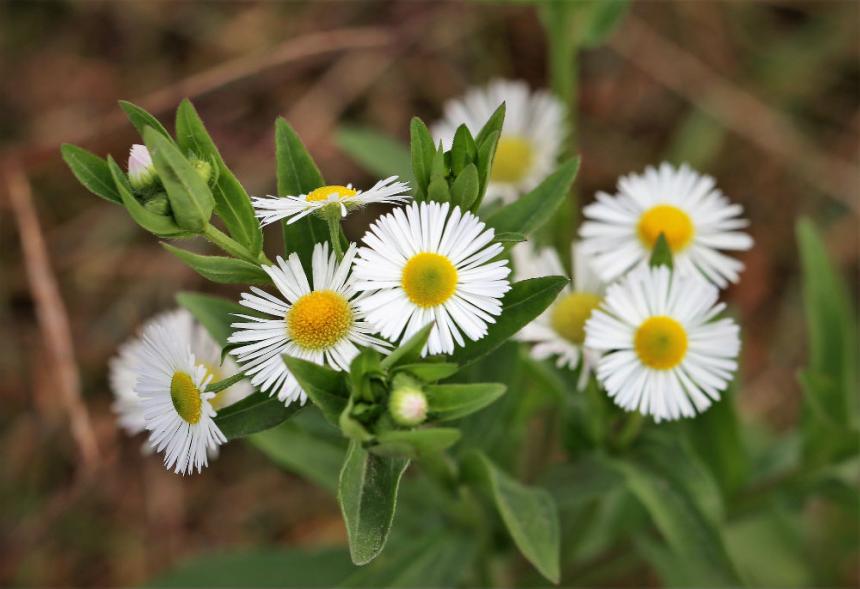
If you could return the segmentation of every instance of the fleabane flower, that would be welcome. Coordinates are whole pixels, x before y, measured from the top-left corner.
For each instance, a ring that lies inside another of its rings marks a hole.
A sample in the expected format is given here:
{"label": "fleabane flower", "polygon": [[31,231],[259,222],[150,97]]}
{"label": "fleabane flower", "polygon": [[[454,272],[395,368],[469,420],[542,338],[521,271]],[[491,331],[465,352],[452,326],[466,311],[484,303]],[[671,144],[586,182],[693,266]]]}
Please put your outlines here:
{"label": "fleabane flower", "polygon": [[357,346],[365,346],[386,352],[388,344],[374,336],[358,305],[365,295],[357,292],[350,271],[357,247],[352,243],[339,263],[327,243],[317,243],[312,254],[312,289],[297,253],[291,254],[287,261],[278,256],[276,265],[263,267],[274,283],[282,299],[252,286],[251,293],[242,293],[240,304],[264,316],[239,315],[244,321],[233,323],[234,332],[228,340],[237,346],[231,352],[243,367],[254,385],[288,405],[296,401],[304,403],[307,397],[281,357],[288,355],[347,372],[351,361],[359,352]]}
{"label": "fleabane flower", "polygon": [[188,331],[176,328],[175,318],[167,317],[152,322],[143,331],[135,368],[138,374],[134,391],[139,396],[145,427],[149,432],[149,444],[156,451],[164,454],[164,465],[176,473],[189,474],[208,465],[208,452],[215,450],[227,440],[214,421],[216,414],[212,402],[216,394],[205,390],[214,377],[207,365],[194,354]]}
{"label": "fleabane flower", "polygon": [[737,357],[740,349],[739,328],[732,319],[714,319],[726,306],[717,302],[718,289],[697,276],[673,273],[666,267],[642,269],[632,272],[608,288],[604,301],[586,323],[586,346],[604,352],[597,368],[597,376],[614,402],[626,410],[652,415],[656,421],[692,416],[707,409],[727,387],[737,368]]}
{"label": "fleabane flower", "polygon": [[312,213],[320,213],[328,207],[339,211],[341,216],[345,217],[351,209],[375,203],[403,203],[410,199],[408,183],[399,181],[396,175],[377,182],[372,188],[365,191],[355,189],[352,185],[329,185],[318,188],[309,193],[296,196],[276,197],[278,196],[254,197],[252,200],[255,211],[263,226],[286,218],[289,225]]}
{"label": "fleabane flower", "polygon": [[464,123],[474,137],[503,101],[506,105],[505,118],[494,159],[486,194],[486,202],[497,200],[510,202],[520,195],[531,190],[553,171],[557,163],[565,136],[565,118],[563,104],[550,93],[541,90],[532,92],[524,81],[494,80],[484,87],[470,89],[463,97],[448,101],[444,108],[444,118],[431,126],[434,140],[442,142],[446,149],[450,150],[457,128]]}
{"label": "fleabane flower", "polygon": [[368,320],[382,336],[392,341],[408,338],[431,322],[435,322],[422,354],[452,353],[456,346],[465,345],[464,336],[473,341],[481,339],[502,309],[500,298],[511,288],[507,278],[510,272],[506,260],[490,261],[504,250],[500,243],[492,243],[495,233],[474,215],[446,203],[422,202],[399,208],[379,218],[366,233],[355,264],[356,290],[373,292],[358,303]]}
{"label": "fleabane flower", "polygon": [[[140,397],[135,389],[140,369],[140,356],[143,345],[141,336],[133,336],[121,345],[116,356],[109,361],[109,384],[114,397],[113,410],[121,427],[131,436],[146,430],[145,419]],[[155,316],[145,323],[142,329],[146,331],[150,326],[160,323],[171,333],[179,334],[180,338],[189,342],[197,363],[203,365],[214,382],[219,381],[239,373],[239,368],[231,358],[226,358],[221,363],[221,349],[205,328],[196,322],[186,309],[176,309]],[[209,401],[213,408],[217,411],[244,398],[254,391],[248,380],[242,380],[218,393]]]}
{"label": "fleabane flower", "polygon": [[[531,354],[537,361],[555,357],[557,367],[573,370],[580,366],[578,389],[583,390],[599,358],[599,354],[584,347],[585,333],[584,328],[586,322],[602,300],[605,286],[591,266],[591,261],[579,245],[573,243],[571,247],[572,265],[572,282],[563,289],[554,303],[516,335],[516,339],[532,344]],[[550,275],[566,275],[558,255],[554,249],[547,247],[535,252],[529,244],[521,243],[512,250],[516,279],[520,280]]]}
{"label": "fleabane flower", "polygon": [[676,168],[665,162],[657,169],[649,166],[642,175],[633,174],[620,178],[615,196],[600,192],[596,201],[583,209],[585,220],[580,229],[583,246],[587,252],[595,257],[595,267],[606,282],[612,281],[635,267],[646,266],[659,235],[663,233],[672,251],[674,267],[681,274],[701,273],[711,282],[722,288],[738,280],[743,264],[719,251],[739,251],[749,249],[753,243],[749,235],[739,230],[747,226],[748,222],[740,217],[743,210],[740,205],[730,203],[716,187],[713,177],[699,174],[686,165]]}
{"label": "fleabane flower", "polygon": [[134,144],[130,149],[128,164],[128,173],[129,181],[133,188],[137,190],[141,190],[150,186],[155,180],[157,176],[151,156],[146,146],[139,144]]}

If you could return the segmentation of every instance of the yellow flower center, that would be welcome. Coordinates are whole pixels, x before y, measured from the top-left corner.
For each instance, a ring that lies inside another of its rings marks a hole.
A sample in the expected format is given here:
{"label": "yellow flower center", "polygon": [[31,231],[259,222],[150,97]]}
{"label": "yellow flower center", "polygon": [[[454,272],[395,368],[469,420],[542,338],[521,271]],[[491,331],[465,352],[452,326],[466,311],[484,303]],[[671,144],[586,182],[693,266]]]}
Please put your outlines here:
{"label": "yellow flower center", "polygon": [[448,258],[440,254],[423,252],[415,255],[407,261],[402,273],[401,280],[402,287],[410,301],[420,307],[432,307],[442,304],[454,294],[457,285],[458,275],[456,268]]}
{"label": "yellow flower center", "polygon": [[180,371],[175,373],[171,379],[170,388],[171,399],[173,403],[174,407],[181,418],[188,423],[193,425],[199,422],[202,414],[202,404],[201,393],[195,385],[193,379],[189,374]]}
{"label": "yellow flower center", "polygon": [[524,179],[530,169],[533,159],[534,151],[531,142],[523,137],[515,136],[504,136],[499,139],[491,171],[491,181],[505,183],[516,183]]}
{"label": "yellow flower center", "polygon": [[551,312],[551,324],[554,330],[561,336],[572,343],[581,345],[584,341],[585,337],[584,327],[593,310],[600,304],[601,297],[595,294],[586,292],[573,292],[556,303]]}
{"label": "yellow flower center", "polygon": [[643,364],[655,369],[662,370],[671,369],[680,363],[685,355],[688,345],[686,332],[681,324],[673,318],[666,316],[654,316],[649,318],[640,325],[636,332],[634,342],[636,352]]}
{"label": "yellow flower center", "polygon": [[353,323],[353,314],[348,302],[342,295],[330,290],[322,290],[309,293],[299,298],[288,312],[285,319],[290,337],[303,348],[315,350],[322,350],[331,347],[346,335]]}
{"label": "yellow flower center", "polygon": [[660,234],[663,233],[673,253],[681,251],[689,245],[692,240],[695,231],[692,221],[686,212],[672,205],[657,205],[642,214],[639,220],[638,229],[639,238],[646,247],[653,248]]}
{"label": "yellow flower center", "polygon": [[332,196],[336,196],[340,199],[350,198],[356,195],[357,191],[342,185],[329,185],[315,189],[307,195],[306,200],[309,202],[323,201],[327,200]]}

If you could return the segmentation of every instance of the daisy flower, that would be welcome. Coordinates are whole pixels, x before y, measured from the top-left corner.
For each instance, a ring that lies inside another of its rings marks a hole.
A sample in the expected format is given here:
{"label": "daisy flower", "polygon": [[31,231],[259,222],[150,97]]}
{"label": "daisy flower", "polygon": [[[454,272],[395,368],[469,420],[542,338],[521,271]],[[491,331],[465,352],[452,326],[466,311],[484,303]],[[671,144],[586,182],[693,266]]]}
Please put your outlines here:
{"label": "daisy flower", "polygon": [[566,135],[564,108],[559,100],[546,91],[531,92],[527,84],[521,81],[496,80],[481,88],[472,88],[462,98],[450,100],[444,107],[444,118],[433,125],[432,133],[436,141],[440,141],[450,150],[457,127],[464,123],[474,137],[498,107],[504,102],[506,106],[505,118],[494,159],[486,195],[487,203],[497,199],[507,203],[538,185],[555,167]]}
{"label": "daisy flower", "polygon": [[504,251],[501,244],[491,243],[495,232],[470,212],[463,213],[459,207],[450,208],[449,203],[423,202],[400,208],[379,218],[365,235],[355,263],[356,290],[375,291],[358,302],[359,307],[382,336],[392,341],[408,338],[429,323],[436,321],[422,354],[452,353],[457,345],[464,346],[463,334],[473,341],[481,339],[502,309],[500,298],[511,288],[507,278],[510,271],[506,260],[490,261]]}
{"label": "daisy flower", "polygon": [[692,416],[707,409],[727,387],[737,367],[736,359],[740,349],[739,328],[732,319],[713,320],[726,306],[717,302],[718,289],[697,276],[673,273],[666,267],[638,269],[608,288],[604,301],[586,323],[586,346],[604,352],[597,368],[597,376],[615,403],[626,410],[653,415],[656,421]]}
{"label": "daisy flower", "polygon": [[327,207],[332,206],[339,209],[341,217],[345,217],[350,209],[361,207],[373,203],[404,203],[412,197],[406,193],[409,189],[408,183],[399,181],[396,175],[377,182],[371,189],[365,191],[354,189],[352,185],[329,185],[318,188],[309,193],[296,196],[277,197],[279,196],[257,197],[252,199],[256,214],[263,226],[285,218],[291,224],[312,213],[319,212]]}
{"label": "daisy flower", "polygon": [[653,248],[660,234],[664,234],[673,254],[674,267],[681,275],[698,271],[714,284],[723,287],[738,280],[743,264],[718,250],[738,251],[750,249],[753,242],[747,234],[738,230],[747,226],[748,222],[740,217],[743,208],[739,205],[730,203],[716,187],[713,177],[699,174],[685,164],[678,168],[664,162],[658,169],[649,166],[642,175],[632,174],[621,178],[618,183],[618,192],[614,197],[602,192],[597,194],[597,201],[585,207],[583,213],[586,220],[579,229],[585,250],[595,256],[595,266],[605,281],[612,281],[634,267],[647,265]]}
{"label": "daisy flower", "polygon": [[243,366],[254,385],[283,401],[287,405],[295,401],[305,403],[307,396],[282,359],[285,354],[346,372],[352,360],[359,352],[357,345],[387,351],[386,343],[371,335],[371,330],[358,306],[364,295],[357,292],[350,271],[356,252],[356,245],[352,243],[339,263],[327,243],[317,243],[312,253],[312,289],[297,254],[291,254],[287,261],[278,256],[276,265],[263,267],[274,283],[282,298],[274,296],[256,287],[251,287],[251,293],[242,293],[240,304],[265,316],[239,315],[244,321],[231,324],[235,331],[228,340],[238,346],[231,352]]}
{"label": "daisy flower", "polygon": [[[557,367],[573,370],[582,365],[577,388],[583,390],[600,355],[584,347],[585,334],[584,327],[593,310],[600,304],[604,291],[604,285],[591,266],[591,262],[579,245],[573,244],[571,248],[572,260],[572,282],[563,289],[554,304],[519,332],[515,339],[533,344],[531,351],[532,357],[539,361],[555,356]],[[520,280],[549,275],[566,275],[558,255],[554,249],[548,247],[536,252],[527,243],[517,245],[512,251],[516,278]]]}
{"label": "daisy flower", "polygon": [[214,376],[192,351],[192,342],[188,332],[182,329],[175,329],[175,317],[167,317],[154,321],[143,330],[136,368],[138,375],[135,391],[139,397],[146,428],[149,432],[149,444],[156,452],[164,452],[164,465],[176,473],[189,474],[208,465],[208,452],[225,443],[226,439],[214,421],[216,412],[211,403],[216,394],[205,390]]}
{"label": "daisy flower", "polygon": [[[139,372],[139,358],[143,344],[141,337],[134,336],[121,345],[116,356],[109,361],[109,384],[114,397],[112,408],[118,419],[120,425],[130,436],[145,431],[145,421],[140,398],[135,390]],[[239,368],[231,358],[225,358],[221,363],[221,349],[205,328],[196,322],[190,312],[184,309],[178,309],[157,315],[144,324],[143,330],[157,323],[163,323],[169,332],[179,334],[184,339],[190,342],[191,351],[195,356],[197,363],[204,366],[215,382],[225,379],[239,372]],[[217,393],[210,403],[214,409],[219,410],[244,398],[254,390],[248,381],[243,380]]]}

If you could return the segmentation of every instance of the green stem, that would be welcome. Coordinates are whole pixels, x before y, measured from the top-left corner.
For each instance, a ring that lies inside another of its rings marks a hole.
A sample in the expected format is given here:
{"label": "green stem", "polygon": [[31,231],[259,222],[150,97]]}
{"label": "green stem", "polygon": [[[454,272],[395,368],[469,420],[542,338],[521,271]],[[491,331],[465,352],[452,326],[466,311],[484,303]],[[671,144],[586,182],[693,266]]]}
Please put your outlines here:
{"label": "green stem", "polygon": [[338,261],[342,260],[343,256],[343,252],[340,239],[341,235],[341,217],[339,207],[336,207],[332,210],[326,211],[326,219],[329,231],[331,244]]}
{"label": "green stem", "polygon": [[271,265],[272,263],[262,251],[256,257],[244,246],[234,240],[211,224],[207,224],[206,228],[204,229],[203,236],[212,243],[224,251],[232,256],[257,265]]}

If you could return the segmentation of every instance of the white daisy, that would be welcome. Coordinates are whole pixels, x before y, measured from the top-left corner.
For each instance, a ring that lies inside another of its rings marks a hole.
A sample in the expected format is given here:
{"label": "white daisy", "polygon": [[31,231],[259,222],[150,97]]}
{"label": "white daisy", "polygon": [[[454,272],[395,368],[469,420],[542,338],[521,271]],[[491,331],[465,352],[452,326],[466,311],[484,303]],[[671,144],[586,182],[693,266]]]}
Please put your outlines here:
{"label": "white daisy", "polygon": [[[139,370],[139,356],[143,345],[140,337],[134,336],[121,345],[117,355],[109,362],[109,384],[115,399],[112,407],[122,428],[130,435],[134,435],[145,430],[145,421],[140,398],[135,391]],[[221,349],[205,328],[194,320],[190,312],[184,309],[178,309],[157,315],[144,324],[143,330],[156,323],[162,323],[169,332],[178,334],[189,342],[197,362],[205,367],[215,383],[239,372],[239,368],[231,358],[227,357],[221,363]],[[217,411],[244,398],[254,391],[248,380],[242,380],[237,383],[217,393],[210,403]]]}
{"label": "white daisy", "polygon": [[149,444],[158,452],[164,452],[165,467],[178,473],[189,474],[208,465],[207,452],[226,442],[226,438],[214,422],[216,412],[211,403],[216,394],[204,391],[214,378],[206,366],[198,360],[192,350],[192,343],[187,331],[171,329],[173,322],[169,318],[153,322],[144,329],[137,364],[138,377],[135,391],[140,399],[146,429],[150,431]]}
{"label": "white daisy", "polygon": [[[515,338],[521,341],[532,343],[531,354],[537,361],[556,356],[556,365],[561,368],[575,369],[581,365],[578,387],[582,391],[599,358],[599,354],[583,346],[585,336],[584,327],[593,310],[599,305],[604,293],[604,285],[591,266],[591,261],[577,244],[571,244],[572,263],[572,282],[563,289],[553,305],[521,330]],[[512,251],[516,278],[520,280],[549,275],[566,275],[558,255],[554,249],[547,247],[536,253],[528,243],[518,244]]]}
{"label": "white daisy", "polygon": [[156,173],[150,153],[145,145],[135,144],[130,149],[128,164],[128,175],[130,183],[135,189],[139,190],[144,188],[151,184],[156,178]]}
{"label": "white daisy", "polygon": [[666,267],[638,269],[608,288],[604,301],[586,323],[586,346],[605,352],[597,368],[597,376],[615,403],[626,410],[653,415],[656,421],[692,416],[707,409],[728,385],[737,367],[736,359],[740,349],[739,328],[732,319],[713,320],[726,306],[717,302],[718,289],[695,275],[684,276],[672,272]]}
{"label": "white daisy", "polygon": [[725,287],[729,281],[736,282],[744,264],[717,250],[741,251],[749,249],[753,242],[747,234],[737,230],[747,226],[749,221],[739,218],[743,209],[739,204],[731,204],[716,187],[713,177],[699,174],[685,164],[678,168],[664,162],[658,169],[649,166],[642,175],[632,174],[621,178],[618,183],[618,192],[614,197],[602,192],[597,194],[597,201],[585,207],[583,211],[586,220],[579,229],[585,250],[595,256],[595,267],[606,282],[612,281],[634,267],[647,265],[653,248],[660,234],[664,234],[673,254],[674,267],[680,274],[689,274],[697,270],[718,286]]}
{"label": "white daisy", "polygon": [[404,203],[412,197],[406,193],[409,189],[408,183],[399,181],[396,175],[377,182],[371,189],[365,191],[354,189],[352,185],[329,185],[318,188],[307,194],[281,197],[276,196],[256,197],[252,199],[256,214],[263,226],[287,218],[287,223],[291,224],[312,213],[322,211],[325,207],[332,206],[339,208],[342,218],[348,214],[348,210],[374,203]]}
{"label": "white daisy", "polygon": [[473,136],[477,134],[497,108],[504,102],[506,106],[505,119],[494,160],[486,195],[486,203],[498,199],[509,203],[518,196],[533,189],[555,169],[566,133],[564,108],[561,102],[551,94],[543,90],[532,92],[524,81],[494,80],[485,87],[471,89],[461,98],[448,101],[444,108],[444,118],[433,125],[432,133],[436,142],[440,141],[450,150],[457,127],[464,123]]}
{"label": "white daisy", "polygon": [[352,360],[359,352],[357,346],[366,346],[385,352],[387,344],[374,336],[358,305],[365,295],[357,293],[350,271],[356,252],[356,245],[352,243],[340,262],[329,251],[328,242],[315,245],[312,257],[312,289],[297,254],[291,254],[287,261],[277,257],[277,265],[263,267],[283,297],[279,298],[255,287],[251,287],[252,294],[242,293],[240,304],[267,316],[238,315],[247,321],[231,324],[235,330],[228,341],[239,346],[231,351],[243,366],[255,386],[276,396],[287,405],[295,401],[305,403],[307,396],[281,357],[287,355],[329,366],[337,370],[347,371]]}
{"label": "white daisy", "polygon": [[507,278],[510,271],[506,260],[490,261],[504,251],[500,243],[491,243],[495,233],[473,214],[454,207],[449,217],[450,203],[422,202],[398,209],[379,218],[364,236],[364,243],[355,262],[356,290],[375,292],[360,301],[359,306],[367,315],[367,319],[383,336],[392,341],[409,337],[431,322],[435,323],[422,354],[452,353],[456,345],[464,346],[462,334],[474,341],[481,339],[502,309],[500,298],[511,288]]}

